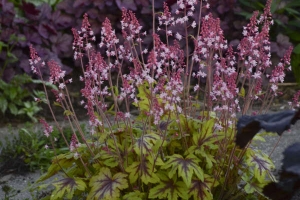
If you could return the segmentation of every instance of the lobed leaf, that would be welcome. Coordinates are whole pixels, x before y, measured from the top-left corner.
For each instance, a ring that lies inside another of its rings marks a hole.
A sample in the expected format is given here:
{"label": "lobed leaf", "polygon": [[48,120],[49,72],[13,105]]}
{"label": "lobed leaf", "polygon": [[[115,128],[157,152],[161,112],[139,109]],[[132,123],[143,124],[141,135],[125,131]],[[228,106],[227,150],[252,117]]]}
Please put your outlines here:
{"label": "lobed leaf", "polygon": [[[122,145],[118,143],[117,144],[117,148],[114,144],[113,140],[109,139],[108,141],[107,139],[108,147],[102,147],[101,151],[96,156],[102,160],[103,160],[103,164],[104,164],[109,167],[115,167],[119,164],[119,160],[117,151],[116,147],[117,149],[118,147],[120,152],[122,148]],[[100,133],[103,134],[105,138],[109,134],[104,133]],[[101,138],[102,135],[99,137]]]}
{"label": "lobed leaf", "polygon": [[90,181],[89,186],[91,187],[91,191],[88,195],[87,199],[104,199],[102,200],[108,199],[106,200],[118,199],[120,196],[120,191],[127,188],[128,184],[127,179],[126,180],[127,175],[123,173],[116,173],[113,177],[109,168],[101,168],[100,171],[99,175],[95,176],[92,177]]}
{"label": "lobed leaf", "polygon": [[145,193],[143,193],[139,191],[135,190],[134,192],[131,192],[123,196],[123,200],[141,200],[145,199],[146,196]]}
{"label": "lobed leaf", "polygon": [[155,169],[152,162],[146,159],[141,160],[143,161],[137,162],[133,162],[130,166],[126,168],[126,172],[130,173],[129,174],[129,179],[131,184],[132,183],[136,182],[139,177],[142,181],[142,182],[146,184],[151,183],[156,183],[160,181],[160,180],[156,174],[154,172]]}
{"label": "lobed leaf", "polygon": [[52,193],[50,199],[53,200],[57,199],[62,198],[72,199],[75,191],[77,190],[84,191],[86,188],[86,184],[82,179],[78,178],[72,178],[68,177],[68,178],[61,179],[61,180],[54,183],[52,184],[56,187],[55,188]]}
{"label": "lobed leaf", "polygon": [[[216,163],[216,161],[214,157],[211,153],[209,153],[208,149],[216,149],[217,147],[218,146],[213,144],[209,144],[207,145],[195,146],[191,146],[188,150],[187,152],[192,152],[196,155],[200,156],[205,159],[206,167],[206,169],[211,169],[213,167],[213,163]],[[207,144],[206,142],[205,144]],[[203,160],[202,162],[204,162]]]}
{"label": "lobed leaf", "polygon": [[259,151],[255,151],[249,150],[246,153],[246,162],[250,168],[252,165],[254,168],[254,176],[260,183],[264,183],[266,179],[265,178],[266,174],[271,171],[274,167],[274,166],[271,160],[266,155]]}
{"label": "lobed leaf", "polygon": [[159,176],[161,180],[158,185],[150,189],[149,196],[147,196],[151,199],[163,199],[167,198],[169,200],[176,200],[180,197],[183,199],[188,199],[188,192],[187,194],[188,189],[185,183],[181,181],[177,181],[176,175],[175,177],[169,178],[166,174],[162,173],[159,173]]}
{"label": "lobed leaf", "polygon": [[204,177],[204,181],[198,180],[199,179],[194,179],[193,178],[192,183],[189,189],[189,193],[190,197],[193,196],[193,199],[199,199],[212,200],[213,198],[213,194],[211,193],[211,189],[213,185],[214,179],[205,174]]}
{"label": "lobed leaf", "polygon": [[215,120],[213,119],[211,119],[206,121],[202,124],[200,132],[199,133],[199,130],[197,134],[193,134],[193,142],[199,146],[201,146],[206,140],[206,139],[211,137],[213,133],[213,129],[215,124]]}
{"label": "lobed leaf", "polygon": [[149,133],[151,134],[146,134],[141,136],[141,137],[137,139],[135,144],[134,145],[134,149],[137,155],[146,154],[150,152],[153,147],[160,138],[160,136],[154,133]]}
{"label": "lobed leaf", "polygon": [[199,165],[198,166],[199,161],[197,157],[191,154],[184,158],[180,155],[178,154],[174,154],[174,155],[167,157],[169,158],[165,165],[160,168],[162,169],[166,169],[171,168],[171,169],[168,174],[169,178],[172,178],[176,172],[177,169],[178,173],[178,176],[181,176],[185,184],[189,187],[191,184],[192,176],[195,174],[202,182],[204,179],[204,175],[203,171]]}
{"label": "lobed leaf", "polygon": [[53,159],[52,163],[48,169],[47,173],[41,176],[37,181],[38,182],[44,181],[45,180],[51,177],[56,174],[63,169],[60,168],[68,168],[73,165],[74,161],[73,156],[72,157],[68,157],[68,154],[61,154],[59,155]]}
{"label": "lobed leaf", "polygon": [[247,194],[255,193],[256,192],[260,193],[262,189],[265,185],[267,183],[262,183],[256,179],[255,179],[251,173],[244,173],[242,176],[242,180],[245,181],[246,185],[245,183],[244,189]]}

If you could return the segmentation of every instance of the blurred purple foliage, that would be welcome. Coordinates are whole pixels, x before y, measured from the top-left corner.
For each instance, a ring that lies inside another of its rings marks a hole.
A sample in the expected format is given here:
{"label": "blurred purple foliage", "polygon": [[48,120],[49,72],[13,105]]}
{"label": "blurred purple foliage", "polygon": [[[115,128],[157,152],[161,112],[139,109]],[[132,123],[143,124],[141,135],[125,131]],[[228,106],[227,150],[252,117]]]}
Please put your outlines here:
{"label": "blurred purple foliage", "polygon": [[[100,0],[64,0],[57,4],[54,9],[45,3],[39,6],[34,5],[24,1],[20,4],[15,5],[7,0],[2,0],[0,3],[0,21],[1,27],[0,36],[0,40],[9,46],[3,46],[0,50],[0,75],[3,80],[8,81],[16,74],[25,73],[32,75],[28,61],[29,57],[29,45],[32,44],[38,52],[41,57],[46,61],[51,59],[57,61],[68,74],[79,64],[74,63],[72,46],[73,38],[71,28],[79,28],[81,24],[83,14],[88,13],[94,33],[97,37],[97,41],[100,40],[100,33],[102,23],[106,17],[110,19],[117,33],[121,34],[120,31],[121,9],[124,7],[136,12],[143,25],[148,29],[152,26],[151,19],[151,1],[147,0],[114,0],[110,1]],[[163,0],[159,0],[155,3],[159,5],[156,9],[161,9],[163,4]],[[48,74],[45,68],[43,74],[46,78]],[[11,54],[16,59],[10,60]]]}
{"label": "blurred purple foliage", "polygon": [[[28,60],[29,58],[29,45],[32,44],[42,58],[46,61],[50,59],[55,60],[59,63],[68,74],[78,66],[78,63],[74,62],[73,57],[72,45],[73,39],[71,28],[80,28],[83,14],[87,13],[89,17],[92,28],[96,36],[96,41],[100,42],[100,34],[102,23],[106,17],[110,19],[112,25],[116,31],[117,35],[121,34],[120,28],[121,10],[123,7],[134,11],[144,29],[148,34],[152,34],[152,0],[113,0],[109,1],[103,0],[63,0],[53,8],[46,4],[38,6],[22,1],[21,4],[15,5],[7,0],[2,0],[0,3],[0,22],[1,26],[0,35],[0,40],[12,47],[10,55],[6,51],[8,47],[0,49],[0,76],[7,81],[16,74],[25,73],[31,74]],[[242,37],[241,30],[247,23],[247,19],[241,13],[246,12],[240,0],[210,0],[210,8],[208,11],[213,13],[213,16],[221,18],[221,26],[228,41],[235,46]],[[273,37],[273,53],[282,54],[290,43],[286,36],[278,34]],[[155,0],[155,12],[163,11],[163,3],[165,0]],[[166,0],[166,2],[173,13],[177,9],[176,0]],[[152,39],[145,40],[144,46],[148,47],[152,45]],[[181,34],[185,30],[172,30]],[[15,58],[12,62],[7,62],[11,56]],[[48,74],[45,68],[44,75],[46,78]],[[197,16],[194,17],[197,22]],[[203,15],[207,14],[206,10]]]}

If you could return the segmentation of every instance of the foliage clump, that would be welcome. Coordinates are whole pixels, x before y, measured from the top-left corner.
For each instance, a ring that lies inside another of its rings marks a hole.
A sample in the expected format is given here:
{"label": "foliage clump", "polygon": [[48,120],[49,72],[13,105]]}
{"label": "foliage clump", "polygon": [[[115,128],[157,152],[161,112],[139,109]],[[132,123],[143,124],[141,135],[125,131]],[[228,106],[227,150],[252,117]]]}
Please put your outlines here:
{"label": "foliage clump", "polygon": [[[11,137],[6,136],[4,140],[0,142],[0,174],[4,174],[14,172],[22,174],[30,171],[41,170],[41,172],[45,172],[49,166],[52,159],[55,154],[65,153],[69,149],[65,147],[65,143],[59,132],[56,129],[52,131],[52,137],[56,139],[55,146],[55,153],[53,148],[48,148],[47,141],[42,134],[42,133],[33,127],[33,124],[27,123],[25,127],[20,129],[16,134],[11,126],[9,129],[9,136]],[[66,137],[71,138],[72,132],[69,128],[64,128],[63,130]]]}
{"label": "foliage clump", "polygon": [[[9,83],[7,83],[0,79],[0,108],[2,117],[4,118],[4,115],[9,116],[11,115],[16,116],[29,117],[33,122],[37,122],[36,115],[41,109],[37,102],[34,101],[34,96],[42,100],[44,98],[44,94],[42,91],[38,91],[34,90],[32,95],[30,91],[26,86],[26,85],[34,82],[31,77],[26,74],[21,75],[17,75],[12,78]],[[39,81],[35,82],[38,83]]]}

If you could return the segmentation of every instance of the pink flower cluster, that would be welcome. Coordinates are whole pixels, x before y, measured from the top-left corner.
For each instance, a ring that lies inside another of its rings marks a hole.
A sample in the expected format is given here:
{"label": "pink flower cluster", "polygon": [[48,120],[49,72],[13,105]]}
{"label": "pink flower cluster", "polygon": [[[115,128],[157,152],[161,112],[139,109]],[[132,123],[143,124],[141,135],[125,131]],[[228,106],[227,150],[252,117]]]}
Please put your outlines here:
{"label": "pink flower cluster", "polygon": [[80,143],[79,143],[76,135],[74,134],[73,134],[71,139],[70,146],[71,147],[69,147],[71,152],[75,152],[76,150],[80,145]]}
{"label": "pink flower cluster", "polygon": [[40,123],[43,125],[44,131],[44,135],[48,138],[53,131],[53,126],[50,126],[44,119],[40,119]]}
{"label": "pink flower cluster", "polygon": [[36,51],[33,47],[34,46],[30,45],[30,58],[32,59],[29,59],[29,63],[31,67],[31,71],[35,74],[37,74],[41,76],[39,68],[39,67],[43,66],[41,67],[45,66],[45,62],[42,62],[41,58],[38,55]]}
{"label": "pink flower cluster", "polygon": [[294,95],[292,101],[293,102],[289,102],[290,106],[293,107],[300,107],[299,100],[300,94],[300,90],[298,90]]}
{"label": "pink flower cluster", "polygon": [[[145,111],[146,115],[152,117],[154,124],[158,125],[167,114],[174,113],[179,114],[183,112],[189,116],[188,108],[192,107],[191,96],[203,92],[206,99],[207,109],[223,116],[223,120],[227,117],[234,117],[236,112],[240,112],[240,103],[245,101],[244,111],[257,99],[271,98],[278,95],[278,84],[284,80],[286,67],[290,65],[291,47],[279,64],[274,67],[270,75],[267,69],[271,67],[269,33],[270,26],[272,25],[270,7],[271,1],[269,0],[263,14],[254,12],[248,25],[243,28],[243,37],[236,49],[228,45],[220,25],[220,19],[215,19],[212,14],[208,14],[203,17],[195,17],[197,6],[204,8],[209,8],[209,4],[204,1],[199,5],[198,0],[177,0],[177,5],[173,11],[165,4],[163,13],[157,14],[158,24],[151,36],[153,43],[153,48],[148,51],[149,46],[145,46],[143,42],[147,35],[133,12],[123,9],[121,23],[122,37],[118,38],[108,18],[103,21],[101,32],[101,40],[99,46],[105,55],[98,52],[92,42],[96,40],[86,13],[80,30],[72,29],[74,36],[73,46],[75,59],[81,61],[84,74],[80,79],[85,85],[81,92],[85,100],[81,102],[87,110],[90,124],[93,128],[103,125],[104,116],[109,107],[108,99],[112,100],[116,115],[114,118],[131,121],[130,105],[133,101],[137,107],[141,100],[146,98],[149,105],[149,110]],[[62,102],[64,95],[63,91],[70,80],[64,81],[65,74],[57,63],[49,60],[48,65],[50,69],[50,82],[58,85],[59,91],[55,91],[58,101]],[[30,62],[33,72],[37,72],[37,64],[44,65],[32,47]],[[137,92],[141,87],[146,90],[146,97],[137,96]],[[264,75],[269,82],[268,90],[263,93]],[[173,32],[175,25],[183,27],[182,31]],[[125,110],[120,109],[119,102],[125,102]],[[221,123],[215,127],[219,130],[223,124]],[[84,63],[84,55],[89,62]],[[228,124],[232,124],[232,121],[228,120]],[[198,31],[194,28],[200,26]],[[205,81],[205,86],[201,85]]]}

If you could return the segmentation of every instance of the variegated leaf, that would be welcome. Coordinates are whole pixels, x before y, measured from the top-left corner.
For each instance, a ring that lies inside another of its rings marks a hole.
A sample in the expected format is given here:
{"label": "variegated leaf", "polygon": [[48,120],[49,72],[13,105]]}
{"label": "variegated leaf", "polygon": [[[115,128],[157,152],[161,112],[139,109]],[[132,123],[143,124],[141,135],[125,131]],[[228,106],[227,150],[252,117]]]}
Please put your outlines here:
{"label": "variegated leaf", "polygon": [[262,183],[265,182],[265,178],[266,174],[270,172],[274,167],[274,165],[267,155],[266,155],[260,151],[256,151],[252,150],[249,149],[246,154],[246,162],[248,165],[249,166],[254,167],[254,175],[257,180]]}
{"label": "variegated leaf", "polygon": [[129,173],[129,177],[130,183],[134,183],[139,178],[141,179],[143,183],[148,184],[149,182],[152,183],[156,183],[160,181],[158,177],[154,172],[155,172],[155,168],[153,168],[153,164],[151,161],[144,159],[142,161],[138,162],[133,162],[130,166],[126,168],[126,173],[127,171]]}
{"label": "variegated leaf", "polygon": [[175,177],[169,178],[166,174],[162,173],[160,173],[159,176],[161,180],[158,185],[150,189],[149,196],[149,198],[154,199],[161,199],[176,200],[180,198],[184,199],[188,199],[188,193],[187,195],[188,188],[187,188],[185,183],[181,181],[177,181],[176,175]]}
{"label": "variegated leaf", "polygon": [[199,165],[199,161],[197,157],[191,154],[184,158],[180,155],[178,154],[174,154],[174,155],[167,157],[169,158],[165,165],[161,167],[163,168],[161,169],[166,169],[171,168],[171,169],[168,174],[169,178],[173,177],[177,170],[178,172],[178,176],[181,176],[183,180],[188,187],[191,185],[192,176],[195,174],[201,181],[204,181],[204,175],[203,171]]}
{"label": "variegated leaf", "polygon": [[110,170],[107,168],[101,168],[100,171],[99,175],[92,177],[90,181],[89,185],[91,188],[91,190],[87,198],[92,200],[97,199],[110,200],[114,199],[118,199],[120,196],[120,191],[127,188],[128,184],[127,179],[126,180],[127,175],[123,173],[117,173],[114,175],[112,175]]}
{"label": "variegated leaf", "polygon": [[63,198],[72,199],[75,191],[77,190],[84,191],[86,187],[86,184],[82,179],[78,178],[71,178],[67,177],[69,178],[64,178],[58,181],[53,183],[53,184],[55,187],[54,191],[52,192],[51,199],[52,200]]}
{"label": "variegated leaf", "polygon": [[[190,197],[193,196],[193,199],[200,199],[211,200],[213,199],[213,195],[211,192],[211,188],[214,183],[214,182],[213,178],[205,174],[204,177],[204,181],[202,181],[198,179],[194,179],[193,178],[192,183],[189,189],[189,193]],[[215,181],[215,185],[217,184]]]}
{"label": "variegated leaf", "polygon": [[154,133],[149,133],[151,134],[146,134],[141,136],[141,137],[137,139],[135,145],[134,143],[134,148],[135,152],[139,155],[149,153],[153,146],[155,145],[156,141],[160,139],[160,136]]}

